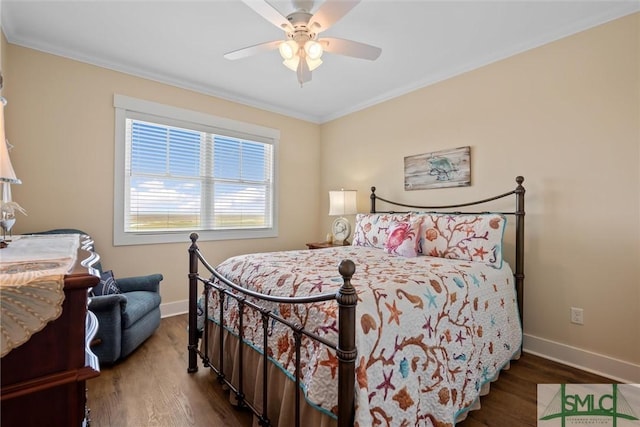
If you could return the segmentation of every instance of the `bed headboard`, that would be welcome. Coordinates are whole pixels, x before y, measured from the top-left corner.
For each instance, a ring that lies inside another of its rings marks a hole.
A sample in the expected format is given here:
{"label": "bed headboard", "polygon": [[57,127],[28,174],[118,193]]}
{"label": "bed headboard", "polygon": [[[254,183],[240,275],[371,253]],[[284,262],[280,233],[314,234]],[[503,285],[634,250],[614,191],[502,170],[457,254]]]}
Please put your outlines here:
{"label": "bed headboard", "polygon": [[[401,212],[405,212],[414,210],[427,211],[443,211],[457,213],[463,213],[462,211],[453,211],[454,209],[480,205],[493,201],[512,196],[515,196],[515,205],[513,211],[493,211],[491,212],[515,217],[515,265],[514,276],[518,301],[518,306],[521,323],[523,324],[523,299],[524,295],[523,291],[524,277],[524,228],[525,206],[525,189],[522,184],[525,180],[521,175],[515,178],[517,185],[515,189],[499,195],[475,201],[449,205],[429,206],[414,205],[396,202],[388,200],[379,196],[375,192],[376,188],[372,185],[370,198],[371,204],[370,213],[381,213],[386,212],[390,213]],[[393,206],[403,207],[403,211],[387,210],[376,210],[376,200],[381,201]],[[487,211],[476,212],[466,211],[464,213],[472,214],[476,214],[487,213]]]}

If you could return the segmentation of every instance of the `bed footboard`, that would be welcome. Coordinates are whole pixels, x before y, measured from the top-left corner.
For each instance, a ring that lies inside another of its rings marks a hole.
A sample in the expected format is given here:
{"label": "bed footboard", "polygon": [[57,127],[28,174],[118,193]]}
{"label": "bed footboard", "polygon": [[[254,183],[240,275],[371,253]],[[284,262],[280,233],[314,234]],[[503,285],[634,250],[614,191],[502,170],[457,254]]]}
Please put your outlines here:
{"label": "bed footboard", "polygon": [[[261,426],[270,426],[271,422],[267,414],[268,391],[267,358],[262,367],[264,374],[262,408],[246,400],[243,388],[243,367],[239,368],[239,379],[236,385],[226,378],[223,363],[224,346],[223,333],[220,333],[219,352],[219,366],[213,366],[208,357],[208,290],[211,289],[219,295],[221,301],[230,298],[235,300],[239,306],[241,314],[244,310],[256,310],[261,314],[263,329],[263,349],[268,347],[268,323],[276,321],[290,328],[295,338],[296,352],[296,371],[295,426],[301,426],[300,369],[300,342],[303,335],[335,351],[338,359],[338,397],[337,426],[342,427],[352,426],[354,417],[355,387],[355,365],[357,354],[355,343],[357,294],[350,281],[355,271],[355,264],[349,260],[343,260],[340,264],[338,270],[343,279],[343,283],[338,292],[321,294],[305,297],[279,297],[254,292],[228,280],[207,262],[197,246],[198,233],[193,233],[189,236],[192,242],[189,251],[189,312],[188,372],[192,373],[198,370],[197,357],[201,358],[204,366],[213,370],[221,383],[226,384],[236,397],[238,406],[248,408],[258,417]],[[333,343],[305,329],[299,325],[291,323],[277,314],[264,308],[260,303],[266,301],[287,304],[307,304],[334,300],[338,305],[338,343]],[[204,283],[205,313],[204,331],[198,330],[198,283]],[[218,324],[223,330],[225,325],[223,304],[221,303]],[[238,318],[239,341],[243,341],[243,315]],[[210,278],[202,277],[198,271],[200,263],[204,266]],[[198,347],[201,336],[204,349]],[[240,345],[240,361],[244,346]]]}

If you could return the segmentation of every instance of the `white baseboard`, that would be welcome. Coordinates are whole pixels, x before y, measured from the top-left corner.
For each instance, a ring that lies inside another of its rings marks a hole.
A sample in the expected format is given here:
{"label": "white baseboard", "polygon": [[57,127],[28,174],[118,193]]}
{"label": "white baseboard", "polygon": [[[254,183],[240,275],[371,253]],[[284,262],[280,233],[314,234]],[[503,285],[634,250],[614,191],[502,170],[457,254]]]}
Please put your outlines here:
{"label": "white baseboard", "polygon": [[161,315],[162,318],[188,313],[188,300],[175,301],[177,302],[165,303],[160,305]]}
{"label": "white baseboard", "polygon": [[[568,345],[531,335],[525,333],[523,350],[528,353],[548,359],[589,372],[606,377],[619,382],[640,384],[640,365],[635,364]],[[160,305],[162,318],[188,313],[188,300],[183,300]]]}
{"label": "white baseboard", "polygon": [[640,383],[640,365],[635,364],[617,359],[604,355],[531,335],[525,334],[524,341],[523,350],[528,353],[548,359],[611,379],[623,383]]}

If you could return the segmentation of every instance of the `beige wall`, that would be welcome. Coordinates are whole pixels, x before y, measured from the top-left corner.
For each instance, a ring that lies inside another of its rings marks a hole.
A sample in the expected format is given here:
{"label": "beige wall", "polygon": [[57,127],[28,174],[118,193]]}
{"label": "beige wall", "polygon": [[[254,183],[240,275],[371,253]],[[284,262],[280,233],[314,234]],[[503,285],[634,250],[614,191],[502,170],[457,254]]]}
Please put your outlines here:
{"label": "beige wall", "polygon": [[[514,176],[525,175],[527,192],[525,333],[640,364],[640,119],[639,13],[454,78],[320,126],[5,43],[2,52],[5,80],[7,133],[15,148],[12,153],[13,166],[24,184],[13,187],[14,198],[28,210],[29,217],[19,217],[16,232],[62,227],[83,228],[95,237],[106,267],[115,269],[116,277],[160,271],[165,275],[162,293],[165,304],[186,299],[187,244],[112,247],[113,159],[114,130],[112,96],[118,93],[280,129],[280,238],[202,243],[213,263],[235,253],[300,248],[306,241],[319,239],[329,229],[327,190],[343,187],[359,190],[359,210],[368,210],[368,187],[376,185],[383,196],[435,204],[479,198],[514,188]],[[468,145],[472,147],[472,186],[466,188],[405,192],[403,188],[403,156]],[[574,326],[568,321],[570,306],[585,308],[585,326]]]}
{"label": "beige wall", "polygon": [[[345,117],[322,126],[322,190],[343,187],[359,189],[359,210],[368,210],[368,187],[376,184],[379,194],[393,200],[409,199],[435,204],[479,198],[515,188],[514,176],[523,175],[526,180],[526,230],[525,333],[636,363],[640,362],[640,207],[639,42],[640,14],[636,14],[448,80]],[[404,192],[403,187],[403,156],[468,145],[472,150],[472,187]],[[584,308],[585,326],[569,324],[570,306]]]}
{"label": "beige wall", "polygon": [[174,244],[112,247],[113,214],[114,120],[113,95],[116,93],[274,128],[281,130],[279,158],[279,216],[280,234],[278,238],[213,242],[204,242],[200,245],[212,262],[216,263],[233,254],[260,251],[305,248],[304,243],[319,236],[319,170],[320,140],[318,125],[203,95],[10,44],[5,94],[9,101],[6,111],[8,137],[15,147],[12,153],[12,164],[23,184],[13,186],[13,198],[27,210],[28,216],[18,218],[15,228],[17,233],[65,227],[80,228],[94,237],[105,268],[114,270],[115,278],[161,271],[165,277],[162,287],[163,303],[186,300],[188,232],[184,244]]}

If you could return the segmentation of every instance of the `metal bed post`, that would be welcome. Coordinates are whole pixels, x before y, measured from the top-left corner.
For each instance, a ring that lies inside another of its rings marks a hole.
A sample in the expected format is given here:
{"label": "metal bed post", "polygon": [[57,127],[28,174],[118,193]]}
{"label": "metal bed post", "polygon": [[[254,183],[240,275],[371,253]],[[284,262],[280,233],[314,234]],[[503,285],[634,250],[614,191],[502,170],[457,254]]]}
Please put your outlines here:
{"label": "metal bed post", "polygon": [[259,425],[263,427],[269,427],[271,424],[268,415],[268,350],[268,331],[269,311],[262,309],[261,312],[263,335],[263,347],[262,370],[263,379],[262,384],[262,412],[259,416]]}
{"label": "metal bed post", "polygon": [[[238,325],[239,338],[238,353],[238,357],[240,361],[238,368],[238,393],[236,397],[239,406],[245,406],[244,379],[244,347],[243,343],[244,339],[244,325],[245,297],[237,300],[239,314]],[[225,328],[220,328],[222,337]]]}
{"label": "metal bed post", "polygon": [[339,266],[339,272],[342,276],[344,281],[335,298],[339,306],[338,345],[336,353],[339,360],[338,375],[338,427],[352,427],[355,414],[355,364],[357,356],[357,351],[355,343],[356,325],[356,312],[357,296],[355,288],[351,285],[351,279],[355,271],[355,264],[350,260],[343,260]]}
{"label": "metal bed post", "polygon": [[189,248],[189,301],[188,334],[189,338],[188,347],[188,372],[191,373],[198,371],[197,360],[197,346],[198,342],[197,319],[197,292],[198,261],[197,252],[198,248],[196,242],[199,237],[197,233],[192,233],[190,236],[192,243]]}
{"label": "metal bed post", "polygon": [[516,218],[516,259],[515,272],[516,290],[518,298],[518,307],[521,324],[523,326],[523,306],[524,294],[523,285],[525,276],[524,273],[524,228],[525,206],[525,189],[522,185],[525,179],[521,176],[516,177],[517,186],[515,190],[516,198],[516,210],[515,214]]}
{"label": "metal bed post", "polygon": [[376,213],[376,197],[375,192],[376,188],[377,187],[373,186],[369,189],[371,189],[370,200],[370,213]]}

